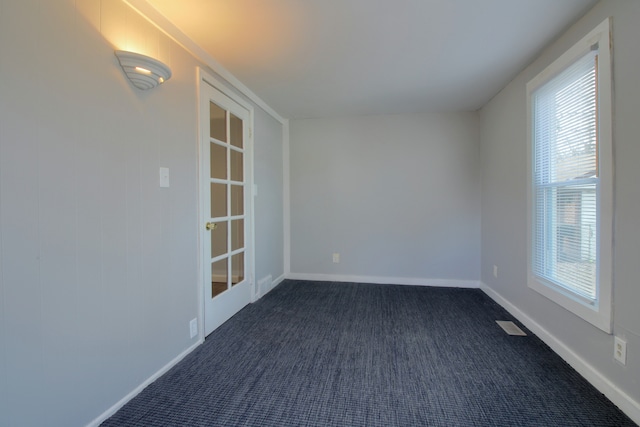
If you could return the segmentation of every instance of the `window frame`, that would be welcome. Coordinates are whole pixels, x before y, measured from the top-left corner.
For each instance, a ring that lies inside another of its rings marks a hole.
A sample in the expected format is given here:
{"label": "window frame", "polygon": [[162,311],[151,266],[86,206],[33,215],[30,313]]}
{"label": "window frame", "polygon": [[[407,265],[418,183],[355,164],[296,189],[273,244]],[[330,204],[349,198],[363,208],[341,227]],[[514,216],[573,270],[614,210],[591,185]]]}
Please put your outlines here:
{"label": "window frame", "polygon": [[[612,99],[612,76],[611,17],[600,24],[526,84],[527,118],[527,205],[527,239],[528,243],[527,266],[527,286],[607,333],[612,332],[612,273],[613,239],[613,191],[614,177],[612,125],[613,118]],[[599,182],[597,194],[597,221],[598,233],[597,237],[596,298],[593,302],[565,288],[554,284],[535,275],[533,268],[534,257],[536,250],[534,236],[536,223],[534,169],[535,155],[532,95],[537,89],[553,79],[558,74],[584,56],[596,43],[598,47],[597,73],[598,159]]]}

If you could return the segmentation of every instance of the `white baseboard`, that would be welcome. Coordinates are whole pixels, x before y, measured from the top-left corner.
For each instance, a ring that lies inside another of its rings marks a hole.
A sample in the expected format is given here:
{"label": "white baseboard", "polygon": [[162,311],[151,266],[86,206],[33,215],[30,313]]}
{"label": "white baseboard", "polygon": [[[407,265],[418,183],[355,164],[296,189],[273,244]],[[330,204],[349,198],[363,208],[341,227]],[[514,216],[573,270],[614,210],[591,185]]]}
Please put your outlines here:
{"label": "white baseboard", "polygon": [[267,275],[258,281],[257,285],[258,289],[258,298],[262,298],[265,295],[271,290],[273,286],[273,282],[272,277],[271,275]]}
{"label": "white baseboard", "polygon": [[286,275],[287,279],[299,280],[320,281],[345,282],[361,283],[382,284],[410,285],[417,286],[451,287],[462,288],[479,288],[481,282],[473,280],[432,279],[422,278],[393,277],[371,276],[341,275],[325,274],[290,273]]}
{"label": "white baseboard", "polygon": [[282,274],[282,275],[275,279],[272,284],[272,289],[274,288],[282,282],[286,278],[285,274]]}
{"label": "white baseboard", "polygon": [[98,427],[103,422],[113,415],[121,408],[149,385],[155,381],[205,341],[201,339],[181,353],[142,383],[124,397],[119,401],[96,418],[87,424],[86,427]]}
{"label": "white baseboard", "polygon": [[613,383],[599,371],[594,368],[560,340],[501,295],[485,284],[481,282],[480,287],[485,293],[522,323],[544,342],[556,353],[597,389],[602,393],[637,424],[640,424],[640,403],[634,400],[627,394]]}

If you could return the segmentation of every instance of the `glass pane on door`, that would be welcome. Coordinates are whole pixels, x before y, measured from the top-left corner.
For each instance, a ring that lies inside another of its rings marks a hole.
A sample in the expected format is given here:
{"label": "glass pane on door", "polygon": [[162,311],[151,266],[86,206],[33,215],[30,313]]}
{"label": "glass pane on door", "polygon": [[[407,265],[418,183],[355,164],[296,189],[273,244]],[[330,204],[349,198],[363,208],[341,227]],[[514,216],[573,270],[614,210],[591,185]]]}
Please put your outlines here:
{"label": "glass pane on door", "polygon": [[233,181],[243,181],[243,153],[235,150],[231,150],[230,157],[230,179]]}
{"label": "glass pane on door", "polygon": [[227,155],[226,157],[227,148],[214,142],[210,142],[210,177],[216,179],[227,179]]}
{"label": "glass pane on door", "polygon": [[244,247],[244,220],[240,219],[241,220],[237,220],[231,221],[231,250],[234,251],[240,249]]}
{"label": "glass pane on door", "polygon": [[244,187],[237,185],[231,185],[231,216],[238,216],[244,214]]}
{"label": "glass pane on door", "polygon": [[227,194],[228,184],[212,183],[211,186],[211,218],[216,218],[223,217],[227,216]]}
{"label": "glass pane on door", "polygon": [[227,253],[228,249],[227,243],[228,237],[228,221],[222,221],[215,223],[215,228],[211,232],[211,257],[214,258],[222,255]]}
{"label": "glass pane on door", "polygon": [[243,149],[243,124],[242,119],[238,118],[234,114],[230,114],[230,142],[232,146]]}
{"label": "glass pane on door", "polygon": [[231,265],[232,273],[231,277],[232,279],[231,283],[234,285],[244,280],[244,252],[231,256]]}
{"label": "glass pane on door", "polygon": [[210,137],[222,142],[227,142],[227,130],[226,111],[214,103],[210,101]]}
{"label": "glass pane on door", "polygon": [[219,261],[212,263],[212,298],[228,289],[228,259],[226,258]]}

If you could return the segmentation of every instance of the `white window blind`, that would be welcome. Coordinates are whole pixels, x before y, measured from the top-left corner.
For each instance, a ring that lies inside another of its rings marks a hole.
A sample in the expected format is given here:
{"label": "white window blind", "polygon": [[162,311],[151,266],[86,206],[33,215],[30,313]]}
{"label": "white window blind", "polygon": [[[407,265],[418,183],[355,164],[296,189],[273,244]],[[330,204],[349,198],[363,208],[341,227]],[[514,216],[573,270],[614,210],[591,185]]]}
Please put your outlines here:
{"label": "white window blind", "polygon": [[537,277],[571,292],[593,303],[597,299],[598,257],[598,196],[599,192],[598,141],[598,79],[597,73],[598,50],[595,44],[590,51],[532,92],[534,161],[533,182],[534,211],[533,216],[533,272]]}

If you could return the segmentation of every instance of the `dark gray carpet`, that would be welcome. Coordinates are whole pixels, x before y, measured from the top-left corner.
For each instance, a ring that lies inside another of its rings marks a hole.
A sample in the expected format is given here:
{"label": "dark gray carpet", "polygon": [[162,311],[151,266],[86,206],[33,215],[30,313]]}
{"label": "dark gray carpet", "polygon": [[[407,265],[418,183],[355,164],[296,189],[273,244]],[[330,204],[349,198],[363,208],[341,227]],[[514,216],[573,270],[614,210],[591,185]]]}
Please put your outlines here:
{"label": "dark gray carpet", "polygon": [[494,320],[515,320],[480,290],[340,283],[285,281],[260,301],[245,308],[208,337],[206,342],[106,421],[103,426],[362,426],[372,427],[409,426],[631,426],[636,425],[535,336],[519,337],[507,336]]}

